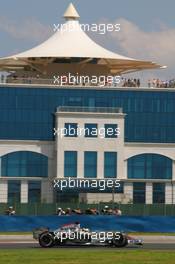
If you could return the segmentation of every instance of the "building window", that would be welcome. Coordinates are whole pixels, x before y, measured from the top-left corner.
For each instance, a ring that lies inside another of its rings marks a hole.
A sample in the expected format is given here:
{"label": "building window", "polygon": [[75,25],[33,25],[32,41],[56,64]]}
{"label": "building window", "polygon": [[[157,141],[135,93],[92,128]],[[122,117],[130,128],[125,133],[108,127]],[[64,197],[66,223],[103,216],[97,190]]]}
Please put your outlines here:
{"label": "building window", "polygon": [[21,185],[20,181],[8,181],[8,202],[10,205],[14,205],[16,203],[20,203],[21,186]]}
{"label": "building window", "polygon": [[85,137],[97,137],[98,135],[98,128],[97,124],[90,123],[86,123],[85,126]]}
{"label": "building window", "polygon": [[104,178],[116,178],[117,176],[117,152],[105,152],[104,155]]}
{"label": "building window", "polygon": [[172,160],[162,155],[156,154],[142,154],[130,158],[129,160],[128,158],[128,178],[141,179],[171,179],[172,177]]}
{"label": "building window", "polygon": [[104,125],[105,129],[105,138],[117,138],[118,136],[118,125],[116,124],[106,124]]}
{"label": "building window", "polygon": [[139,182],[134,182],[133,185],[133,203],[136,204],[140,204],[138,203],[145,204],[145,191],[146,187],[145,183]]}
{"label": "building window", "polygon": [[68,97],[67,100],[67,105],[70,106],[82,106],[82,97],[80,97],[74,96],[76,97]]}
{"label": "building window", "polygon": [[48,157],[38,153],[26,151],[18,151],[20,152],[16,152],[10,153],[1,157],[1,176],[18,177],[48,177]]}
{"label": "building window", "polygon": [[78,124],[76,123],[65,123],[65,132],[64,133],[65,137],[77,137],[77,130]]}
{"label": "building window", "polygon": [[41,182],[39,181],[29,181],[28,184],[28,202],[31,203],[37,203],[41,202]]}
{"label": "building window", "polygon": [[97,176],[97,152],[91,151],[85,151],[84,156],[84,177],[87,178],[96,178]]}
{"label": "building window", "polygon": [[165,203],[165,184],[163,183],[153,183],[153,204],[164,203]]}
{"label": "building window", "polygon": [[64,154],[64,177],[77,177],[77,152],[75,151],[65,151]]}

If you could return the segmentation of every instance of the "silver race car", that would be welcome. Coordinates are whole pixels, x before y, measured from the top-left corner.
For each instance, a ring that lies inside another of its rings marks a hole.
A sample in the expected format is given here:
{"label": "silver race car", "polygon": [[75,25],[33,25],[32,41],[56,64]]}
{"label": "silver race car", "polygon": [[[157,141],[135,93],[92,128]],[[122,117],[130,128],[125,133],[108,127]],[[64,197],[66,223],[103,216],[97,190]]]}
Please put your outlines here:
{"label": "silver race car", "polygon": [[64,225],[54,231],[49,230],[49,228],[39,228],[34,230],[33,233],[33,238],[39,241],[40,246],[46,248],[48,248],[56,246],[64,246],[62,245],[71,246],[101,246],[116,247],[118,248],[127,246],[128,244],[139,245],[143,245],[143,241],[140,239],[136,239],[127,235],[126,233],[120,232],[94,232],[87,228],[81,228],[79,223],[73,223],[75,224],[70,224]]}

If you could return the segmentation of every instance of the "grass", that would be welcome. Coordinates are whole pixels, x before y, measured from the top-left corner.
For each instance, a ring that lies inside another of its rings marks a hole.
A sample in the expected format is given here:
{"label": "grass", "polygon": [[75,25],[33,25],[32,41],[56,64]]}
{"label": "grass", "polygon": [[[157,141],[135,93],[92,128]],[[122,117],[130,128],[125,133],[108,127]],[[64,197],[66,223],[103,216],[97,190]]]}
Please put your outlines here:
{"label": "grass", "polygon": [[77,249],[28,249],[26,250],[22,249],[0,250],[0,264],[17,264],[21,263],[26,264],[36,264],[40,263],[45,264],[89,264],[89,263],[96,264],[112,264],[116,263],[121,264],[136,264],[140,263],[145,264],[162,264],[166,263],[170,264],[174,264],[175,255],[175,251],[162,251],[140,250],[134,250],[130,251],[122,250],[115,250],[91,249],[93,250],[85,249],[81,250]]}
{"label": "grass", "polygon": [[32,235],[32,231],[30,232],[10,232],[6,231],[8,232],[0,232],[0,235]]}

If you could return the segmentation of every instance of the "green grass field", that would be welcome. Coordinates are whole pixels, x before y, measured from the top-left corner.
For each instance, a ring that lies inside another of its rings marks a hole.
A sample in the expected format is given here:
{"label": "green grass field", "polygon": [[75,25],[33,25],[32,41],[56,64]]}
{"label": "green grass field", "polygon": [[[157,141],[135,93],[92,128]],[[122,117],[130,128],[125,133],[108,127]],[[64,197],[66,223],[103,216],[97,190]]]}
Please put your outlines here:
{"label": "green grass field", "polygon": [[25,250],[21,249],[0,250],[0,264],[20,264],[18,263],[26,264],[60,264],[107,264],[140,264],[165,264],[163,263],[174,264],[175,262],[175,251],[162,251],[140,250],[131,250],[133,251],[125,250],[116,250],[94,249],[90,250],[68,249],[41,249],[35,248],[37,249],[29,249]]}

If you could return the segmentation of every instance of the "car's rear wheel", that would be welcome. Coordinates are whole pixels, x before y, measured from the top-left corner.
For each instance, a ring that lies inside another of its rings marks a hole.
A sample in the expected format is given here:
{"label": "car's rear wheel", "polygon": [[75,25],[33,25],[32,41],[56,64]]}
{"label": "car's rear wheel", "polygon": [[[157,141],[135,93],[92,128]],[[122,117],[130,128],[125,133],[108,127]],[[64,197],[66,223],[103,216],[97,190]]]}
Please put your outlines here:
{"label": "car's rear wheel", "polygon": [[127,237],[123,234],[120,233],[116,238],[115,234],[112,240],[112,246],[119,247],[124,247],[128,244]]}
{"label": "car's rear wheel", "polygon": [[54,238],[52,234],[48,232],[45,232],[41,234],[39,238],[39,242],[40,246],[45,248],[49,248],[54,246],[55,242]]}

